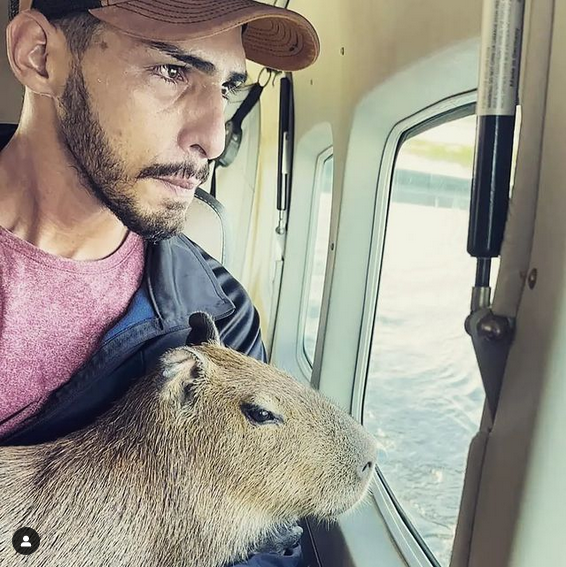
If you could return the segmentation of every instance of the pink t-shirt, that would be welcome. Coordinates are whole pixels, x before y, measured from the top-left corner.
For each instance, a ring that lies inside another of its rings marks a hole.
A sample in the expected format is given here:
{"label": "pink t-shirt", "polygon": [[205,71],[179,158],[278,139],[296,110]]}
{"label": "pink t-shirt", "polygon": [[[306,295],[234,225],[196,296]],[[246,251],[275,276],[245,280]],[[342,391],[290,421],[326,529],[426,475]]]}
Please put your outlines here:
{"label": "pink t-shirt", "polygon": [[45,252],[0,227],[0,437],[16,429],[18,424],[38,411],[52,392],[70,379],[95,351],[102,337],[124,313],[134,294],[141,284],[144,265],[144,243],[141,237],[131,232],[117,251],[108,257],[95,261],[80,261],[59,257]]}

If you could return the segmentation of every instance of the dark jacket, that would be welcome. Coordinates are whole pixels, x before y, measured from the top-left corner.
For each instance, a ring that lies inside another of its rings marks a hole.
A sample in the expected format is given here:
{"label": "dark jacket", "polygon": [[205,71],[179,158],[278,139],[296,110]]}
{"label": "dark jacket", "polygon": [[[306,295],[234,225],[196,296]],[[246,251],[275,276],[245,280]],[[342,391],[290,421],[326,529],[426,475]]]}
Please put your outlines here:
{"label": "dark jacket", "polygon": [[[225,345],[263,361],[267,358],[260,334],[259,317],[243,287],[215,260],[184,235],[147,245],[143,281],[122,318],[106,333],[95,353],[70,380],[54,392],[39,413],[25,420],[17,430],[0,440],[1,445],[31,445],[53,440],[86,426],[110,407],[113,401],[123,395],[131,384],[150,370],[166,350],[186,344],[190,333],[189,318],[195,311],[207,311],[215,321],[222,341]],[[262,566],[293,567],[298,564],[298,550],[290,557],[262,553],[253,557],[254,565]],[[5,146],[15,130],[14,125],[0,125],[0,149]]]}

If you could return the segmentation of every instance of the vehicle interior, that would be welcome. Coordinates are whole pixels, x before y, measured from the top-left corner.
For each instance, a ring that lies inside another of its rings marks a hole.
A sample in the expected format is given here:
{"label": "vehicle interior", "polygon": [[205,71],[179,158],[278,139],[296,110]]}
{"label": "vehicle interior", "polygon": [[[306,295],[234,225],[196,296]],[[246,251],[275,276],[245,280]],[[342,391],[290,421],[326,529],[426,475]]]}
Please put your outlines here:
{"label": "vehicle interior", "polygon": [[[562,87],[566,87],[566,4],[553,0],[527,1],[401,0],[279,0],[271,3],[305,14],[319,32],[322,53],[313,67],[294,73],[278,73],[249,62],[250,83],[227,108],[227,123],[250,95],[257,99],[229,130],[226,150],[189,211],[185,233],[224,264],[245,287],[260,314],[263,336],[270,362],[320,391],[351,414],[375,436],[380,447],[371,495],[362,505],[330,524],[306,521],[303,545],[311,567],[566,567],[566,379],[566,190],[566,112]],[[10,72],[3,43],[0,64],[0,123],[17,123],[23,93]],[[492,69],[514,64],[516,98],[504,111],[482,97],[490,80],[486,60]],[[507,176],[492,175],[490,198],[480,198],[481,163],[495,163],[496,149],[508,157]],[[520,29],[509,51],[488,46],[491,30],[508,30]],[[479,253],[477,234],[485,229],[490,244]],[[506,205],[492,215],[493,197]],[[3,30],[7,21],[7,8],[0,11]],[[501,122],[489,121],[500,113],[510,118]],[[499,229],[503,243],[490,240]],[[496,223],[482,228],[478,218]],[[516,10],[507,20],[502,11]]]}

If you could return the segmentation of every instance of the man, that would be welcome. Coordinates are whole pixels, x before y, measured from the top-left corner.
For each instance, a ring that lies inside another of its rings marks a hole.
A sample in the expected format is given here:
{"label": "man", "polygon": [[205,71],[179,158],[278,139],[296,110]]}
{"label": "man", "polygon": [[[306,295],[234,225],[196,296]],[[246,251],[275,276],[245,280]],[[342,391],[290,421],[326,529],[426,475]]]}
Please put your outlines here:
{"label": "man", "polygon": [[[222,266],[180,234],[195,188],[207,178],[210,161],[221,155],[224,143],[224,110],[227,97],[246,81],[245,57],[280,70],[298,70],[312,63],[318,55],[318,39],[312,26],[298,14],[247,0],[32,0],[11,0],[12,19],[7,28],[7,53],[12,71],[26,90],[18,129],[7,125],[0,127],[0,436],[2,444],[34,444],[54,439],[89,424],[154,364],[163,351],[190,341],[189,316],[196,311],[207,311],[215,320],[225,345],[260,359],[265,359],[257,313],[243,289]],[[297,550],[291,555],[257,554],[249,565],[298,565]]]}

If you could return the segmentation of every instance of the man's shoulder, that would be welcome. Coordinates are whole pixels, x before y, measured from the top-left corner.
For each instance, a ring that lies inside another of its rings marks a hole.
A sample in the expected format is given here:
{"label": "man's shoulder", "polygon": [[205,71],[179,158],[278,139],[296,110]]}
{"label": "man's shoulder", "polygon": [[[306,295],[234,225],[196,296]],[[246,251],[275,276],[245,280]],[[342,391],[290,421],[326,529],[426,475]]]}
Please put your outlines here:
{"label": "man's shoulder", "polygon": [[[200,278],[192,271],[191,280],[213,288],[220,298],[230,303],[233,307],[230,311],[215,318],[222,342],[226,345],[262,360],[266,358],[265,352],[261,338],[259,316],[245,288],[221,263],[209,254],[201,247],[185,235],[181,234],[161,243],[167,249],[161,251],[166,257],[170,257],[171,263],[170,270],[172,277],[182,279],[185,271],[179,268],[190,265],[192,270],[201,269]],[[186,280],[171,282],[178,289],[186,289],[185,293],[179,294],[188,296],[194,293],[194,289],[188,289],[191,285]]]}
{"label": "man's shoulder", "polygon": [[233,296],[242,301],[249,298],[243,286],[228,270],[223,264],[207,252],[199,245],[184,234],[180,234],[170,239],[168,243],[170,245],[173,261],[183,263],[190,262],[194,267],[199,266],[207,274],[212,274],[224,293],[230,298]]}
{"label": "man's shoulder", "polygon": [[178,256],[188,255],[193,256],[196,254],[205,261],[208,265],[217,265],[221,266],[221,263],[209,254],[200,246],[196,242],[192,240],[185,234],[181,233],[169,239],[159,242],[158,245],[170,245],[174,254]]}
{"label": "man's shoulder", "polygon": [[222,290],[234,305],[240,316],[244,314],[248,316],[252,315],[255,310],[252,302],[247,292],[242,284],[229,272],[227,268],[216,259],[206,252],[204,249],[184,235],[179,235],[179,248],[184,251],[178,254],[190,253],[198,255],[209,269],[220,286]]}

